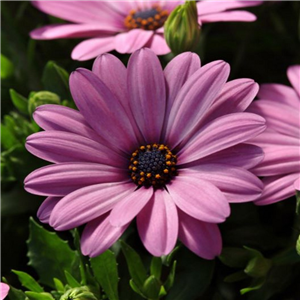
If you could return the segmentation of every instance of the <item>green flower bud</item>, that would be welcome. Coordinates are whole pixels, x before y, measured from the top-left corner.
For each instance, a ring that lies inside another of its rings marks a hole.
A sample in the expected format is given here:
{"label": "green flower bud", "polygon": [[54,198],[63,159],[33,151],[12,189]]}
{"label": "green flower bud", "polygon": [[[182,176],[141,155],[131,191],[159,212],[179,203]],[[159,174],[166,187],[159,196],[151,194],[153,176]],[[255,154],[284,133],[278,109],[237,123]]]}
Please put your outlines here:
{"label": "green flower bud", "polygon": [[87,286],[81,286],[83,287],[73,288],[68,290],[61,296],[60,300],[97,300],[97,299]]}
{"label": "green flower bud", "polygon": [[47,91],[42,91],[38,92],[31,92],[29,96],[28,107],[29,114],[31,115],[38,106],[45,104],[60,104],[60,98],[57,94]]}
{"label": "green flower bud", "polygon": [[192,50],[199,40],[200,34],[201,29],[198,23],[197,6],[195,1],[186,1],[185,3],[175,8],[171,13],[165,23],[164,29],[164,33],[166,41],[168,45],[174,54],[179,54],[183,52]]}

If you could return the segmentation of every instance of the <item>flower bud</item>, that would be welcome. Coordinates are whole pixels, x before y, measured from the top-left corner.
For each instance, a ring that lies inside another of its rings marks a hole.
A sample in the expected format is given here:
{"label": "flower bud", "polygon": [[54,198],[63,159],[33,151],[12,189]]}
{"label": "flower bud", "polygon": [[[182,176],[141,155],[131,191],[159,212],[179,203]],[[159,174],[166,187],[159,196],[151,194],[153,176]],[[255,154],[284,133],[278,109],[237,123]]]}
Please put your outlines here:
{"label": "flower bud", "polygon": [[68,290],[61,296],[60,300],[97,300],[97,299],[87,286],[83,286],[81,287],[73,288]]}
{"label": "flower bud", "polygon": [[186,51],[192,50],[194,46],[198,43],[201,29],[198,23],[197,7],[195,1],[186,1],[184,4],[180,5],[173,10],[165,23],[164,32],[165,38],[168,45],[174,54],[176,55]]}
{"label": "flower bud", "polygon": [[30,114],[31,115],[38,106],[45,104],[60,104],[60,98],[57,94],[47,91],[41,91],[39,92],[32,92],[29,97],[28,106],[28,110]]}

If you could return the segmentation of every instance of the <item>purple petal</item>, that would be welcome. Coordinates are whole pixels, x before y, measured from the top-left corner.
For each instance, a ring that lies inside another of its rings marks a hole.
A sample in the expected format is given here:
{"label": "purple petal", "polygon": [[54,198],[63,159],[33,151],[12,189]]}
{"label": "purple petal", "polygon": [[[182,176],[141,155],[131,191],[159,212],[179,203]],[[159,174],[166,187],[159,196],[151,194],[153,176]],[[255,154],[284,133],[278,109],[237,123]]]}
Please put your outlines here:
{"label": "purple petal", "polygon": [[56,230],[68,230],[77,227],[94,219],[102,215],[112,209],[118,202],[122,201],[133,194],[135,186],[130,182],[118,182],[116,183],[105,183],[89,186],[75,191],[62,198],[54,208],[51,214],[49,223]]}
{"label": "purple petal", "polygon": [[245,11],[228,11],[230,12],[212,13],[214,14],[204,15],[200,15],[198,18],[199,23],[203,23],[222,22],[229,22],[231,21],[236,22],[234,21],[241,22],[252,22],[256,20],[257,18],[255,15],[249,12]]}
{"label": "purple petal", "polygon": [[140,49],[145,46],[152,36],[153,36],[154,32],[150,30],[137,29],[133,29],[127,32],[121,33],[115,36],[115,49],[120,53],[132,53],[135,51]]}
{"label": "purple petal", "polygon": [[5,299],[8,294],[10,288],[9,285],[1,282],[0,285],[0,299],[3,300]]}
{"label": "purple petal", "polygon": [[198,122],[213,102],[215,98],[219,93],[227,80],[229,73],[229,65],[226,63],[221,61],[217,61],[203,66],[191,76],[187,80],[180,90],[175,100],[171,109],[167,125],[166,134],[167,134],[168,144],[172,148],[176,146],[185,138],[186,138],[192,134]]}
{"label": "purple petal", "polygon": [[205,180],[203,180],[195,174],[192,176],[186,176],[179,172],[179,174],[172,183],[167,186],[171,196],[178,207],[189,215],[199,220],[212,223],[219,223],[224,221],[229,216],[230,208],[227,200],[221,191],[216,186]]}
{"label": "purple petal", "polygon": [[103,25],[99,24],[67,24],[59,25],[48,25],[34,30],[30,32],[30,36],[32,39],[45,40],[57,39],[66,38],[96,37],[107,36],[109,31],[113,33],[117,30],[112,26]]}
{"label": "purple petal", "polygon": [[[300,98],[300,65],[295,65],[290,67],[289,67],[287,71],[287,75],[291,84],[296,92]],[[300,104],[298,100],[298,102],[298,110]]]}
{"label": "purple petal", "polygon": [[145,188],[143,187],[131,192],[131,194],[120,201],[112,210],[109,217],[110,223],[114,226],[121,227],[130,222],[143,208],[148,202],[151,198],[153,194],[153,188]]}
{"label": "purple petal", "polygon": [[25,178],[25,189],[30,193],[38,195],[57,196],[64,196],[74,191],[83,187],[100,183],[105,183],[122,181],[127,179],[128,174],[127,169],[123,170],[110,166],[91,163],[73,163],[67,163],[51,165],[43,167],[34,171]]}
{"label": "purple petal", "polygon": [[236,79],[225,84],[223,89],[219,96],[216,99],[214,103],[207,113],[203,120],[201,120],[201,124],[207,123],[221,116],[232,113],[245,111],[250,104],[252,102],[258,91],[259,87],[257,83],[250,79]]}
{"label": "purple petal", "polygon": [[71,54],[72,59],[82,61],[88,60],[94,58],[99,55],[104,53],[109,52],[115,49],[115,36],[109,36],[105,37],[102,37],[89,39],[82,42],[77,45],[73,50]]}
{"label": "purple petal", "polygon": [[206,223],[191,217],[180,210],[178,210],[179,220],[179,238],[183,244],[196,254],[202,258],[210,260],[221,254],[222,246],[222,240],[220,232],[218,227],[216,224]]}
{"label": "purple petal", "polygon": [[60,197],[47,197],[40,206],[37,213],[37,216],[42,223],[49,223],[50,216],[55,206],[61,199]]}
{"label": "purple petal", "polygon": [[131,109],[138,125],[147,143],[157,143],[160,139],[161,132],[165,115],[166,101],[165,81],[161,65],[156,55],[150,49],[142,49],[131,55],[128,64],[128,89]]}
{"label": "purple petal", "polygon": [[266,127],[265,124],[265,120],[261,117],[257,115],[249,113],[235,113],[221,117],[209,123],[188,143],[184,147],[178,154],[178,164],[180,165],[197,160],[201,158],[244,142],[264,131]]}
{"label": "purple petal", "polygon": [[109,221],[108,214],[102,216],[89,222],[85,227],[82,234],[81,241],[81,250],[83,255],[87,255],[90,257],[95,257],[101,254],[114,244],[128,227],[128,223],[122,227],[115,227],[111,225]]}
{"label": "purple petal", "polygon": [[246,169],[249,169],[255,166],[262,161],[264,157],[264,153],[261,148],[253,145],[247,144],[240,144],[220,151],[200,159],[184,166],[185,167],[194,166],[200,164],[214,163],[223,164],[239,167]]}
{"label": "purple petal", "polygon": [[153,195],[152,198],[145,206],[137,216],[137,224],[140,237],[147,250],[154,256],[160,256],[169,254],[175,246],[178,234],[178,218],[176,206],[168,192],[164,190],[156,190]]}
{"label": "purple petal", "polygon": [[258,200],[254,202],[257,205],[267,205],[278,202],[282,200],[288,199],[290,197],[295,195],[295,191],[294,182],[299,176],[299,172],[295,173],[284,176],[280,175],[281,176],[273,176],[265,178],[262,180],[265,186],[263,192],[261,196]]}
{"label": "purple petal", "polygon": [[84,69],[77,69],[77,71],[73,72],[70,77],[70,86],[72,95],[77,106],[84,117],[99,135],[126,153],[131,152],[138,147],[138,142],[133,128],[125,110],[122,105],[109,89],[95,74],[88,70]]}
{"label": "purple petal", "polygon": [[127,162],[127,159],[119,155],[103,145],[85,137],[71,133],[59,131],[47,131],[43,132],[39,132],[31,135],[27,138],[26,145],[27,150],[34,155],[40,158],[54,163],[69,162],[92,162],[120,167],[126,166]]}
{"label": "purple petal", "polygon": [[260,99],[267,100],[271,100],[275,102],[281,103],[285,103],[290,106],[299,109],[299,98],[296,92],[290,87],[280,84],[262,84],[264,85],[260,85],[260,90],[259,88],[258,96]]}
{"label": "purple petal", "polygon": [[165,40],[164,36],[162,34],[158,34],[157,31],[156,31],[150,39],[145,45],[145,47],[149,48],[157,55],[164,55],[170,53],[171,51]]}
{"label": "purple petal", "polygon": [[263,186],[262,182],[254,175],[248,171],[241,168],[235,167],[219,164],[202,164],[197,166],[191,167],[187,169],[180,170],[180,174],[193,178],[195,174],[199,178],[209,182],[218,188],[225,196],[230,203],[241,202],[247,202],[252,201],[256,199],[260,196],[262,192]]}
{"label": "purple petal", "polygon": [[263,161],[258,165],[251,171],[260,176],[272,176],[291,173],[300,172],[300,153],[299,146],[295,147],[289,146],[279,146],[275,147],[270,145],[270,147],[264,148],[265,156]]}

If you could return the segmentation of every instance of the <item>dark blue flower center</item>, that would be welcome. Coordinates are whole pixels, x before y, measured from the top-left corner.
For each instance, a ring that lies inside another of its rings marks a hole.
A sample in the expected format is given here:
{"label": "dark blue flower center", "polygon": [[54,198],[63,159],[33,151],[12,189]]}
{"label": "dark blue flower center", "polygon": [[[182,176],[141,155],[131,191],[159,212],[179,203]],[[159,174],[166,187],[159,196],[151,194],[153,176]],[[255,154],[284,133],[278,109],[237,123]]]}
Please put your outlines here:
{"label": "dark blue flower center", "polygon": [[176,155],[172,154],[168,147],[162,144],[153,144],[139,147],[134,153],[133,151],[130,161],[129,169],[132,180],[139,186],[143,186],[150,187],[148,186],[160,187],[164,186],[168,182],[175,176],[177,175],[176,166],[176,162],[177,160]]}
{"label": "dark blue flower center", "polygon": [[126,17],[124,22],[126,27],[130,29],[140,28],[146,30],[155,30],[163,26],[169,14],[168,10],[163,10],[159,5],[155,5],[151,8],[146,10],[134,10],[130,11],[129,15]]}

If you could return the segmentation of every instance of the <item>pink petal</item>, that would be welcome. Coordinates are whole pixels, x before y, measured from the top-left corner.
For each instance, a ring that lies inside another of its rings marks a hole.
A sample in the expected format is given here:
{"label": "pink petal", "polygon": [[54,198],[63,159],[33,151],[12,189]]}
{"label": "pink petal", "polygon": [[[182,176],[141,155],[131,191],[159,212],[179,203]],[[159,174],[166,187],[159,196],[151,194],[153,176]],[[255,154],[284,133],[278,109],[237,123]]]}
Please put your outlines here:
{"label": "pink petal", "polygon": [[181,88],[191,75],[195,73],[196,71],[200,69],[201,63],[198,55],[194,53],[190,52],[186,52],[177,56],[169,62],[164,71],[165,78],[166,80],[168,97],[167,98],[167,108],[166,115],[168,115],[172,107],[174,101]]}
{"label": "pink petal", "polygon": [[9,285],[6,284],[1,282],[0,285],[0,299],[3,300],[5,299],[8,294],[10,288]]}
{"label": "pink petal", "polygon": [[[300,98],[300,65],[295,65],[290,67],[289,67],[287,71],[287,75],[291,84],[296,92]],[[300,103],[298,101],[298,110],[299,108]]]}
{"label": "pink petal", "polygon": [[60,197],[47,197],[40,206],[37,213],[37,216],[42,223],[49,223],[50,216],[55,206],[61,199]]}
{"label": "pink petal", "polygon": [[191,217],[180,210],[178,210],[179,220],[179,238],[183,244],[196,254],[202,258],[210,260],[221,254],[222,246],[222,240],[220,232],[218,227],[216,224],[206,223]]}
{"label": "pink petal", "polygon": [[259,89],[258,96],[259,98],[265,100],[269,100],[280,103],[284,103],[288,105],[297,109],[299,109],[299,98],[296,92],[290,87],[280,84],[262,84]]}
{"label": "pink petal", "polygon": [[130,222],[143,208],[148,202],[151,198],[153,194],[153,188],[147,188],[141,187],[141,188],[131,192],[131,194],[123,199],[119,203],[115,205],[111,212],[109,217],[110,223],[114,226],[121,227]]}
{"label": "pink petal", "polygon": [[165,40],[164,36],[156,33],[158,31],[156,31],[150,39],[145,45],[145,47],[149,48],[157,55],[164,55],[170,53],[171,51]]}
{"label": "pink petal", "polygon": [[109,52],[115,49],[115,36],[108,36],[106,37],[102,37],[89,39],[82,42],[77,45],[73,50],[71,55],[72,59],[81,61],[88,60],[94,58],[99,55],[104,53]]}
{"label": "pink petal", "polygon": [[124,23],[123,17],[119,14],[115,12],[110,8],[108,3],[103,2],[99,1],[73,1],[75,2],[67,1],[32,1],[32,4],[37,8],[45,13],[49,14],[62,19],[77,23],[89,23],[96,24],[94,23],[107,24],[113,25],[117,28],[124,28],[123,20]]}
{"label": "pink petal", "polygon": [[104,83],[92,72],[86,69],[78,69],[70,75],[70,89],[75,102],[81,113],[98,134],[121,150],[126,153],[131,152],[138,147],[138,142],[134,130],[123,106]]}
{"label": "pink petal", "polygon": [[135,186],[130,182],[119,182],[115,183],[104,183],[85,187],[75,191],[62,198],[54,208],[51,214],[49,224],[56,230],[68,230],[77,227],[98,217],[111,210],[119,201],[123,201],[133,194]]}
{"label": "pink petal", "polygon": [[137,29],[133,29],[127,32],[121,33],[115,36],[115,49],[120,53],[132,53],[137,50],[140,49],[145,46],[152,36],[153,36],[154,32],[149,30]]}
{"label": "pink petal", "polygon": [[175,246],[178,234],[178,218],[176,206],[168,192],[164,190],[156,190],[151,199],[140,212],[137,217],[137,224],[140,237],[147,250],[154,256],[160,256],[169,254]]}
{"label": "pink petal", "polygon": [[245,1],[241,0],[239,1],[235,0],[219,1],[213,1],[209,0],[203,1],[203,0],[197,3],[198,15],[204,15],[213,13],[220,12],[230,9],[245,7],[255,6],[260,5],[264,2],[262,1]]}
{"label": "pink petal", "polygon": [[259,87],[257,83],[250,79],[237,79],[226,83],[221,93],[216,99],[214,103],[207,113],[207,114],[201,122],[201,124],[209,122],[221,116],[232,113],[245,111],[251,103],[256,95],[258,91]]}
{"label": "pink petal", "polygon": [[174,201],[179,208],[189,215],[199,220],[212,223],[219,223],[224,221],[229,216],[230,208],[227,200],[221,191],[215,186],[209,182],[200,178],[196,174],[192,176],[186,176],[179,172],[179,174],[172,183],[167,186],[171,196]]}
{"label": "pink petal", "polygon": [[165,113],[166,99],[165,81],[161,65],[156,55],[149,49],[145,48],[134,53],[131,56],[128,63],[128,87],[130,106],[136,121],[147,143],[157,143],[160,139]]}
{"label": "pink petal", "polygon": [[196,136],[179,151],[178,156],[178,163],[179,165],[188,163],[199,159],[214,153],[228,148],[244,142],[264,131],[266,127],[264,119],[258,115],[247,113],[236,113],[220,117],[206,125]]}
{"label": "pink petal", "polygon": [[296,179],[294,183],[294,188],[299,191],[300,191],[300,177]]}
{"label": "pink petal", "polygon": [[187,80],[180,90],[171,109],[167,125],[166,133],[167,135],[168,145],[172,148],[179,144],[183,139],[191,135],[197,124],[201,118],[213,102],[215,98],[219,93],[227,80],[229,73],[229,65],[222,61],[215,61],[217,62],[210,63],[202,67],[191,76]]}
{"label": "pink petal", "polygon": [[245,202],[252,201],[256,199],[260,196],[262,192],[263,186],[262,182],[254,175],[248,171],[241,168],[224,165],[214,163],[216,164],[202,164],[185,169],[180,170],[180,175],[188,176],[192,178],[196,175],[196,177],[209,182],[218,188],[225,196],[230,203],[241,202]]}
{"label": "pink petal", "polygon": [[59,196],[64,196],[74,191],[83,187],[100,183],[106,183],[126,180],[128,177],[127,169],[123,170],[113,167],[105,165],[90,163],[73,163],[67,163],[51,165],[43,167],[34,171],[26,177],[24,181],[26,190],[30,193],[38,195]]}
{"label": "pink petal", "polygon": [[83,255],[87,255],[90,257],[95,257],[101,254],[113,245],[121,236],[128,226],[128,223],[122,227],[115,227],[111,225],[109,221],[108,213],[89,222],[85,227],[82,234],[81,239],[81,250]]}
{"label": "pink petal", "polygon": [[295,147],[289,146],[279,146],[275,147],[271,146],[264,149],[265,156],[263,161],[258,165],[251,170],[259,176],[273,176],[283,174],[294,173],[300,171],[300,153],[299,146]]}
{"label": "pink petal", "polygon": [[287,199],[290,197],[295,195],[295,191],[294,182],[299,176],[299,172],[295,173],[284,176],[273,176],[265,178],[262,180],[265,186],[262,194],[260,198],[256,201],[255,202],[256,205],[266,205],[278,202],[282,200]]}
{"label": "pink petal", "polygon": [[295,110],[294,108],[282,103],[274,103],[274,101],[268,100],[259,100],[261,101],[256,101],[249,107],[248,111],[258,114],[262,116],[266,119],[268,128],[269,128],[285,135],[297,137],[300,137],[299,128],[299,111]]}
{"label": "pink petal", "polygon": [[245,169],[249,169],[255,166],[262,161],[264,157],[264,153],[261,148],[253,145],[247,144],[240,144],[220,151],[200,159],[200,160],[190,163],[184,167],[192,166],[205,163],[213,163],[224,164],[232,166],[240,167]]}
{"label": "pink petal", "polygon": [[44,132],[39,132],[31,135],[27,138],[26,145],[27,150],[34,155],[40,158],[54,163],[69,162],[92,162],[122,167],[128,163],[127,159],[110,150],[110,149],[90,139],[76,134],[60,131],[46,131]]}
{"label": "pink petal", "polygon": [[33,39],[43,40],[47,40],[65,38],[76,38],[101,36],[106,37],[110,31],[112,34],[116,31],[115,27],[103,24],[104,25],[98,24],[58,24],[60,25],[54,24],[56,25],[48,25],[34,30],[30,32],[30,37]]}
{"label": "pink petal", "polygon": [[255,15],[249,12],[245,11],[228,11],[230,12],[212,13],[214,14],[204,15],[200,15],[198,19],[199,23],[203,23],[222,22],[229,22],[231,21],[236,22],[234,21],[241,22],[251,22],[256,20],[257,18]]}
{"label": "pink petal", "polygon": [[[73,109],[59,105],[46,104],[41,106],[37,107],[33,115],[34,120],[39,126],[45,130],[50,131],[48,130],[64,131],[77,134],[91,139],[98,142],[102,144],[107,144],[107,141],[105,140],[94,131],[85,120],[83,116],[77,111]],[[110,145],[113,150],[119,150],[114,147]]]}

